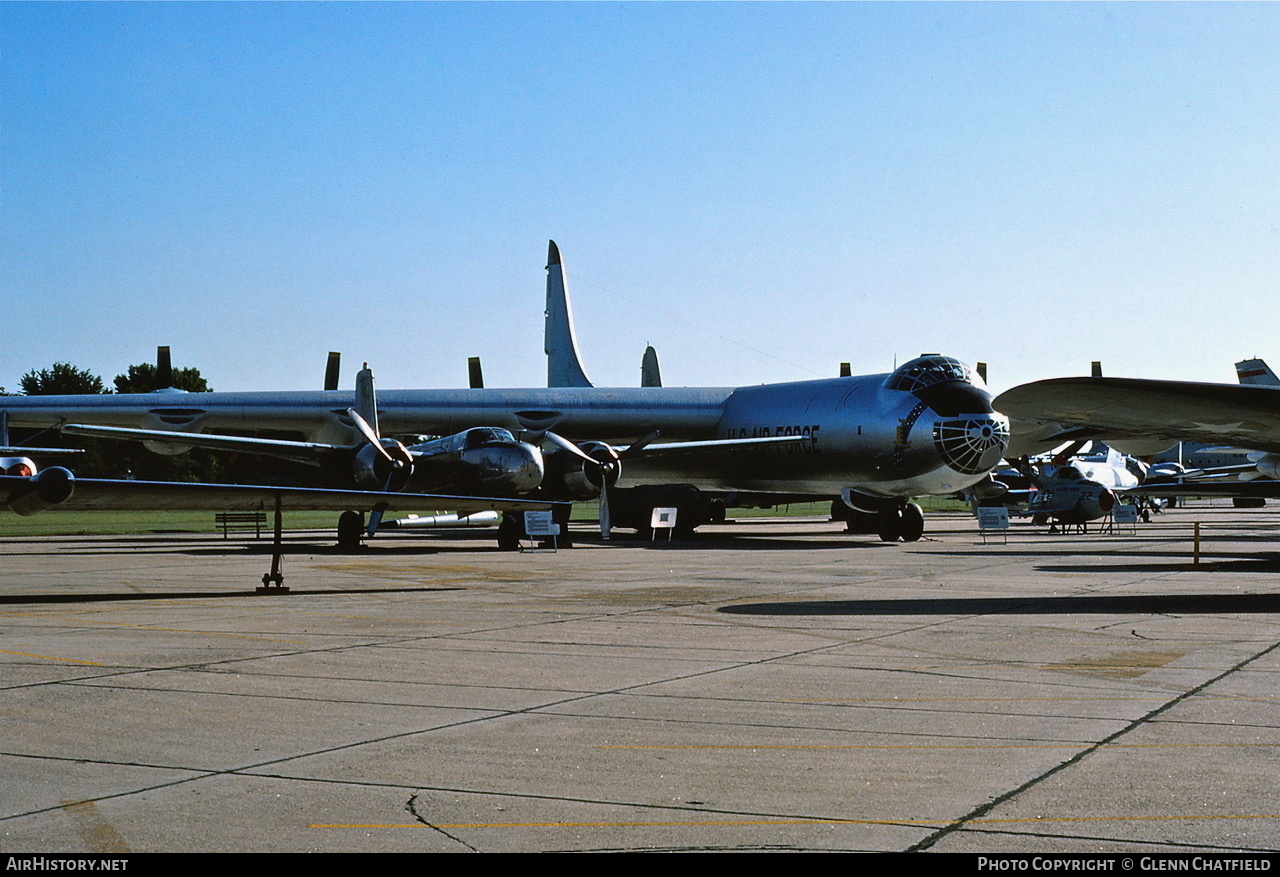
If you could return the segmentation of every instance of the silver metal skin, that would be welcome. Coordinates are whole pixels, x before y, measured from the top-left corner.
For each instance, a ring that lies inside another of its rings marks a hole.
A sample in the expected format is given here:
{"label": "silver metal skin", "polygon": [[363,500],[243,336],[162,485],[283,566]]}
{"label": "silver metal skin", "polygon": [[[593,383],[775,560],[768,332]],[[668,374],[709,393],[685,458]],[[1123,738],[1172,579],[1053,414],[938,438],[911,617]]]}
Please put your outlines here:
{"label": "silver metal skin", "polygon": [[[377,415],[381,434],[448,434],[479,426],[533,431],[550,429],[575,441],[630,442],[657,429],[665,442],[798,435],[802,440],[786,446],[686,450],[656,444],[624,463],[619,485],[684,482],[701,488],[837,496],[847,487],[875,497],[900,498],[957,491],[982,480],[998,463],[1008,441],[1008,421],[992,409],[990,395],[966,366],[949,357],[927,356],[910,362],[889,374],[731,388],[602,388],[391,390],[378,392]],[[277,429],[303,432],[311,441],[348,443],[354,426],[348,412],[357,402],[351,391],[300,391],[296,392],[136,394],[89,396],[5,397],[0,403],[12,426],[39,427],[64,422],[139,427],[161,420],[169,430]]]}
{"label": "silver metal skin", "polygon": [[428,491],[446,488],[481,495],[520,495],[536,489],[542,481],[545,470],[541,450],[528,442],[519,441],[507,430],[488,427],[479,427],[446,437],[412,445],[407,449],[413,460],[413,477],[409,483],[413,490]]}

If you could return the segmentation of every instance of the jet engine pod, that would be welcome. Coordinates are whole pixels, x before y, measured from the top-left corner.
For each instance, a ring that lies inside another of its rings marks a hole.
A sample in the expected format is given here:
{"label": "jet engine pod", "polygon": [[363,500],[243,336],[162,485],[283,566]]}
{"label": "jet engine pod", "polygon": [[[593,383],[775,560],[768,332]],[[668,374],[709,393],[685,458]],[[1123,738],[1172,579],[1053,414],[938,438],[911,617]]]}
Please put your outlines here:
{"label": "jet engine pod", "polygon": [[381,449],[371,444],[364,444],[356,453],[353,460],[353,476],[355,483],[360,489],[396,492],[404,490],[413,474],[413,460],[407,449],[398,441],[385,438],[379,441]]}
{"label": "jet engine pod", "polygon": [[577,446],[583,453],[598,462],[594,464],[584,458],[562,451],[555,453],[553,457],[559,480],[567,494],[573,499],[586,500],[598,497],[606,485],[611,486],[617,482],[621,471],[619,455],[609,444],[598,442],[584,442]]}
{"label": "jet engine pod", "polygon": [[26,482],[11,493],[6,502],[9,509],[18,515],[29,516],[68,500],[74,492],[74,475],[66,468],[54,466],[43,470],[29,478]]}
{"label": "jet engine pod", "polygon": [[982,501],[992,501],[1001,499],[1009,492],[1009,486],[1005,482],[997,480],[989,475],[970,488],[975,496]]}
{"label": "jet engine pod", "polygon": [[1280,454],[1272,453],[1266,453],[1258,459],[1254,461],[1258,471],[1261,476],[1273,479],[1280,479]]}

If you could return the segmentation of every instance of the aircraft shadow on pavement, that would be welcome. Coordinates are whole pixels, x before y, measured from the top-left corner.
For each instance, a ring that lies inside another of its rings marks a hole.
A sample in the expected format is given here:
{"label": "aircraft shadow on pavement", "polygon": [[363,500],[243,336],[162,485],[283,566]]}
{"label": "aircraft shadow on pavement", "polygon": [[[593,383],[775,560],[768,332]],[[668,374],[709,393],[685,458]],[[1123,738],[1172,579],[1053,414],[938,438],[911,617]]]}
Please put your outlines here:
{"label": "aircraft shadow on pavement", "polygon": [[[229,591],[209,590],[198,591],[164,592],[134,592],[28,595],[0,595],[0,605],[11,604],[52,604],[152,600],[200,600],[272,596],[253,590],[240,589]],[[416,593],[437,593],[464,590],[454,586],[434,587],[404,587],[321,589],[312,590],[294,587],[277,596],[292,598],[312,596],[360,595],[387,593],[401,594]]]}
{"label": "aircraft shadow on pavement", "polygon": [[1183,594],[1179,595],[1092,595],[1052,597],[1007,597],[888,599],[833,601],[806,601],[744,604],[719,607],[717,611],[730,614],[776,616],[937,615],[983,615],[1160,614],[1180,613],[1195,614],[1280,613],[1280,594]]}
{"label": "aircraft shadow on pavement", "polygon": [[[610,543],[621,547],[649,547],[674,550],[723,549],[744,551],[813,548],[837,550],[885,547],[891,545],[869,535],[852,535],[834,530],[826,533],[797,533],[793,535],[757,535],[741,533],[705,533],[700,531],[690,538],[667,540],[661,536],[651,541],[646,537],[624,535],[621,539],[616,533]],[[598,545],[605,543],[593,537],[580,537],[575,535],[575,542]]]}
{"label": "aircraft shadow on pavement", "polygon": [[[1067,546],[1050,546],[1046,548],[1026,550],[1013,549],[999,544],[967,550],[943,550],[931,552],[933,556],[973,557],[996,558],[1001,556],[1012,557],[1070,557],[1076,555],[1091,557],[1133,558],[1138,561],[1165,557],[1177,560],[1182,564],[1191,563],[1192,551],[1183,543],[1182,547],[1174,549],[1154,550],[1147,545],[1130,549],[1109,549],[1101,552],[1096,546],[1080,546],[1079,550],[1062,550]],[[1273,551],[1245,554],[1242,547],[1227,551],[1201,550],[1202,561],[1248,560],[1253,561],[1264,560],[1269,563],[1275,563],[1280,570],[1280,555]],[[1086,568],[1100,569],[1104,567],[1093,566]],[[1123,568],[1134,568],[1126,563]]]}
{"label": "aircraft shadow on pavement", "polygon": [[1105,564],[1090,563],[1072,564],[1068,563],[1036,565],[1036,570],[1046,572],[1096,573],[1107,572],[1134,572],[1163,573],[1189,571],[1280,574],[1280,557],[1273,554],[1254,557],[1243,557],[1239,555],[1209,554],[1202,553],[1200,563],[1194,566],[1185,554],[1177,555],[1178,560],[1167,562],[1132,562]]}

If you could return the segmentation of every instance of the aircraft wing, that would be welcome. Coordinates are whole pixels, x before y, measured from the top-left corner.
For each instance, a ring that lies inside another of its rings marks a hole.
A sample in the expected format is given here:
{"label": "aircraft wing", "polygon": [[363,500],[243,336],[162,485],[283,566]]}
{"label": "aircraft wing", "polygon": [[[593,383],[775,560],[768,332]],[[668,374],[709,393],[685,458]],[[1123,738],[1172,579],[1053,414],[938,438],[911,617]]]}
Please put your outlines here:
{"label": "aircraft wing", "polygon": [[349,450],[348,446],[320,443],[202,433],[187,433],[172,431],[75,424],[65,424],[60,429],[64,434],[198,447],[222,451],[269,455],[306,463],[315,463],[323,454]]}
{"label": "aircraft wing", "polygon": [[[291,510],[365,510],[377,508],[416,511],[438,510],[455,512],[548,510],[564,504],[518,499],[387,492],[317,489],[294,487],[139,481],[70,477],[71,495],[61,500],[64,491],[49,495],[52,500],[33,509],[52,508],[67,510],[159,510],[272,511],[278,499],[282,507]],[[28,493],[35,480],[54,470],[47,469],[32,477],[0,476],[0,509],[9,509],[11,500]]]}
{"label": "aircraft wing", "polygon": [[993,407],[1013,419],[1014,437],[1008,454],[1018,456],[1032,445],[1059,444],[1072,439],[1096,439],[1167,446],[1181,440],[1221,443],[1227,441],[1245,448],[1266,451],[1280,451],[1280,387],[1099,377],[1095,378],[1063,378],[1038,381],[1014,387],[996,398]]}
{"label": "aircraft wing", "polygon": [[1153,497],[1180,497],[1184,496],[1280,498],[1280,481],[1265,479],[1256,479],[1247,481],[1207,481],[1143,485],[1130,491],[1131,494]]}

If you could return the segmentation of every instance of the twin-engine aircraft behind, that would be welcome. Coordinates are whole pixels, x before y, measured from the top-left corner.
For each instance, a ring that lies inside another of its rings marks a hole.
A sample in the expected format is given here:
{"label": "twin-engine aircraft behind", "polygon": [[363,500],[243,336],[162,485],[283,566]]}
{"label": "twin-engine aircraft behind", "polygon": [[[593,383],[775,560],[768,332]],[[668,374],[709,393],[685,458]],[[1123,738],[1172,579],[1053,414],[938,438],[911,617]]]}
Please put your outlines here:
{"label": "twin-engine aircraft behind", "polygon": [[[876,517],[876,528],[885,541],[919,539],[924,517],[912,497],[950,493],[985,483],[1005,452],[1009,422],[993,409],[990,394],[967,366],[947,356],[925,355],[886,374],[729,388],[595,388],[576,374],[556,382],[578,385],[527,389],[385,390],[375,400],[345,391],[167,393],[84,396],[5,397],[0,404],[13,426],[42,427],[65,423],[164,432],[164,436],[134,434],[129,437],[174,443],[174,432],[189,437],[188,444],[210,444],[196,436],[206,430],[274,430],[299,432],[329,453],[345,451],[368,456],[371,483],[393,488],[391,474],[432,466],[427,446],[393,447],[382,435],[415,434],[451,435],[481,428],[515,433],[544,458],[541,485],[533,496],[545,500],[602,498],[602,530],[608,533],[608,495],[614,487],[681,484],[696,490],[769,494],[779,498],[840,498],[848,509]],[[351,446],[352,426],[372,422],[359,449]],[[549,283],[564,281],[558,257],[549,268]]]}

